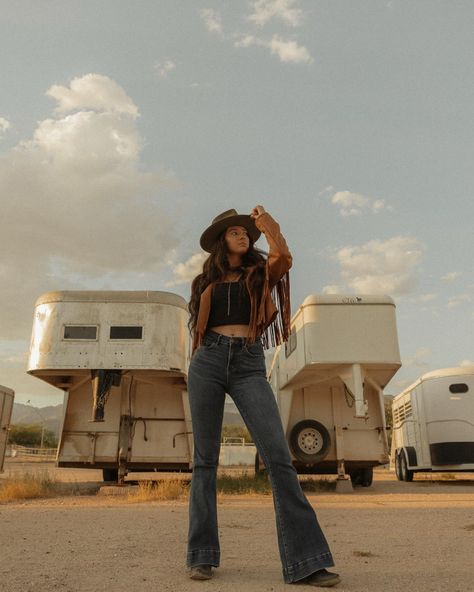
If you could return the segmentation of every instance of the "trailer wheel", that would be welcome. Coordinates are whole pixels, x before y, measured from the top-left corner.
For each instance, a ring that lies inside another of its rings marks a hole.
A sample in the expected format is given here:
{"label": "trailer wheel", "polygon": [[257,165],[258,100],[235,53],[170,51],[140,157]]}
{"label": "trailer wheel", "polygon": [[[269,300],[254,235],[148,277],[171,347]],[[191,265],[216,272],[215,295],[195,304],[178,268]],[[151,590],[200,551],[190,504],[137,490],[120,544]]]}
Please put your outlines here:
{"label": "trailer wheel", "polygon": [[414,471],[409,469],[408,468],[406,458],[404,452],[402,451],[400,455],[400,471],[402,476],[402,480],[407,482],[411,482],[413,479]]}
{"label": "trailer wheel", "polygon": [[372,486],[371,485],[373,481],[373,467],[366,467],[362,469],[361,470],[361,485],[364,487]]}
{"label": "trailer wheel", "polygon": [[350,480],[351,478],[351,483],[353,486],[357,486],[362,484],[362,477],[360,468],[349,472]]}
{"label": "trailer wheel", "polygon": [[258,452],[256,452],[255,461],[255,474],[258,475],[264,475],[266,470],[266,468],[263,462],[260,457]]}
{"label": "trailer wheel", "polygon": [[363,468],[355,469],[349,472],[350,479],[353,486],[360,486],[367,487],[371,485],[373,480],[373,470],[372,466],[367,468]]}
{"label": "trailer wheel", "polygon": [[308,419],[299,422],[293,426],[289,438],[290,448],[297,459],[305,463],[315,463],[321,461],[328,453],[331,441],[329,433],[325,426],[321,423],[315,420]]}
{"label": "trailer wheel", "polygon": [[403,478],[401,468],[401,453],[396,453],[395,458],[395,470],[396,476],[399,481],[403,481]]}
{"label": "trailer wheel", "polygon": [[103,468],[103,481],[106,482],[113,482],[117,483],[118,481],[118,469]]}

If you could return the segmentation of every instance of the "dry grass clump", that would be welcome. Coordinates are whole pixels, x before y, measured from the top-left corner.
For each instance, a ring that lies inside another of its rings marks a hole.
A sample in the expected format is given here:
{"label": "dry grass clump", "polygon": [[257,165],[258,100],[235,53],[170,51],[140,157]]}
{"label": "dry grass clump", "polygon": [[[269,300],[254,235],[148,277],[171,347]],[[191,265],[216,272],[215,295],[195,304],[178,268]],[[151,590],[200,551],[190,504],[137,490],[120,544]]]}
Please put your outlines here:
{"label": "dry grass clump", "polygon": [[333,479],[331,480],[324,478],[320,479],[311,478],[300,481],[303,491],[308,492],[332,491],[336,490],[337,481]]}
{"label": "dry grass clump", "polygon": [[173,500],[180,499],[187,496],[188,485],[187,482],[181,479],[169,479],[171,480],[155,481],[139,481],[138,485],[138,489],[129,490],[127,493],[127,500],[134,502]]}
{"label": "dry grass clump", "polygon": [[35,473],[25,473],[17,477],[8,478],[0,480],[0,501],[12,501],[48,497],[58,496],[59,486],[58,482],[54,480],[48,472],[37,472]]}
{"label": "dry grass clump", "polygon": [[[253,474],[243,473],[237,476],[233,476],[223,473],[217,480],[217,485],[218,493],[223,494],[249,494],[253,493],[262,494],[272,494],[272,485],[267,470],[261,473]],[[333,480],[308,478],[300,481],[302,489],[307,492],[334,491],[337,483]]]}
{"label": "dry grass clump", "polygon": [[248,474],[244,472],[242,474],[235,476],[223,473],[217,477],[217,490],[218,494],[249,494],[253,493],[266,494],[271,494],[272,490],[269,478],[266,472],[255,474]]}

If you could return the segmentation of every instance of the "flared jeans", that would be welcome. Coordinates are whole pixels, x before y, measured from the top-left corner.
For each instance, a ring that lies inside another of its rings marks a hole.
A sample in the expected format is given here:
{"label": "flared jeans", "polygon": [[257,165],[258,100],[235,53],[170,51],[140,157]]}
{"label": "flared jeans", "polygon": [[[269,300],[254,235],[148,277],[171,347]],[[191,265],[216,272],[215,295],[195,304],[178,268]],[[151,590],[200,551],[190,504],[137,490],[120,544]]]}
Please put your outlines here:
{"label": "flared jeans", "polygon": [[209,564],[217,567],[220,563],[220,549],[218,532],[216,483],[225,397],[227,392],[235,403],[251,435],[270,477],[276,521],[278,544],[284,582],[289,583],[297,581],[320,569],[335,565],[326,539],[318,522],[315,512],[303,492],[293,465],[275,397],[267,379],[263,346],[259,338],[255,343],[245,344],[245,338],[228,337],[209,330],[191,360],[188,376],[188,390],[192,421],[194,446],[192,479],[189,500],[189,524],[186,566],[190,567],[200,564]]}

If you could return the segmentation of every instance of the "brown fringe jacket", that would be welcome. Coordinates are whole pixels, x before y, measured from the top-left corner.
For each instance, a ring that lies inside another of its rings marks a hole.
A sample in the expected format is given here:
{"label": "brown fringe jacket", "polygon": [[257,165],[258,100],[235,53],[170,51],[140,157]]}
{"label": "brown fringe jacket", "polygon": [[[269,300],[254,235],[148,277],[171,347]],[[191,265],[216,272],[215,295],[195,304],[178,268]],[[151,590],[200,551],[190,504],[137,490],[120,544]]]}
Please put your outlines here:
{"label": "brown fringe jacket", "polygon": [[[292,265],[292,258],[285,240],[280,231],[279,225],[268,212],[264,212],[255,219],[256,227],[263,232],[269,245],[269,252],[265,267],[265,274],[261,297],[257,299],[250,289],[249,279],[257,270],[257,265],[247,270],[246,285],[250,295],[251,307],[249,330],[247,337],[247,342],[253,343],[258,336],[262,336],[262,341],[265,348],[277,345],[287,340],[289,335],[291,310],[290,299],[289,269]],[[212,296],[212,291],[216,282],[211,282],[201,294],[198,315],[193,337],[192,354],[200,344],[206,331],[210,311]]]}

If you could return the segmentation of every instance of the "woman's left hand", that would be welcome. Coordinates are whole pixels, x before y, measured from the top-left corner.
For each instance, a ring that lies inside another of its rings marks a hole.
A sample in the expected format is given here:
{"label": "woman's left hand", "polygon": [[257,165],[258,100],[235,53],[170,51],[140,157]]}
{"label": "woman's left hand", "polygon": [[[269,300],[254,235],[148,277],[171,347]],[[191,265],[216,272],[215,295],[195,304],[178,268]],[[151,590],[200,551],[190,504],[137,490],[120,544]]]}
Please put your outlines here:
{"label": "woman's left hand", "polygon": [[256,218],[261,214],[263,214],[265,211],[264,207],[262,205],[258,205],[256,206],[255,206],[250,214],[251,217],[255,219]]}

